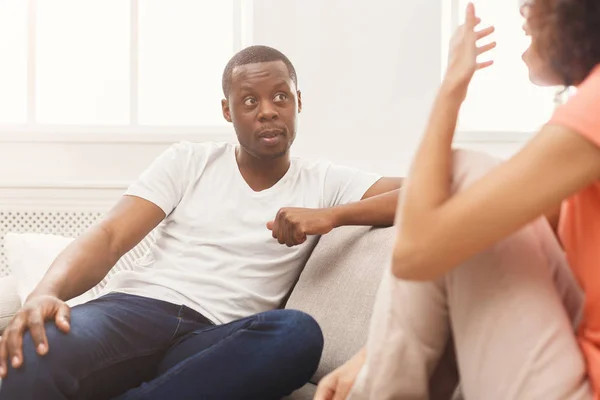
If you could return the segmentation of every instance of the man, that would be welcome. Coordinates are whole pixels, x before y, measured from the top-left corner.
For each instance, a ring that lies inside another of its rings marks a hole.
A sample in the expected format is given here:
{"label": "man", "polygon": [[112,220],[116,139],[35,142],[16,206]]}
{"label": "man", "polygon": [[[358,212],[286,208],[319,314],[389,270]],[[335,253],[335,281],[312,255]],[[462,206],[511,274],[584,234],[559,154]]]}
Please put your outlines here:
{"label": "man", "polygon": [[[304,385],[317,369],[324,341],[317,323],[303,312],[277,309],[293,285],[319,235],[343,225],[392,225],[401,179],[378,176],[324,162],[308,163],[289,157],[302,104],[294,66],[282,53],[266,46],[252,46],[233,56],[223,72],[223,118],[233,123],[240,145],[178,143],[163,153],[128,190],[103,221],[76,240],[57,259],[6,330],[0,345],[0,373],[3,378],[0,400],[95,398],[100,399],[277,399]],[[156,244],[132,271],[118,273],[107,287],[105,296],[70,310],[64,302],[88,290],[102,280],[116,262],[159,224]]]}

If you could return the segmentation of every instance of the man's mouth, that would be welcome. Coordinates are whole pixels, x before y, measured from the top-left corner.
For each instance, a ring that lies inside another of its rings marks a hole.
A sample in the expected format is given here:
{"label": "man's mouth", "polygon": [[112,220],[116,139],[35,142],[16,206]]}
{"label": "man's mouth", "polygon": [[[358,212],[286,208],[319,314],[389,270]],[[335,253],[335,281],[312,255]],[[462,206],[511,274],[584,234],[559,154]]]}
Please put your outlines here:
{"label": "man's mouth", "polygon": [[278,129],[276,130],[270,130],[262,131],[259,135],[258,134],[259,138],[271,139],[283,134],[284,133],[283,130]]}
{"label": "man's mouth", "polygon": [[258,135],[259,139],[263,144],[268,145],[275,145],[279,143],[282,139],[284,135],[285,131],[278,129],[276,130],[269,130],[263,131]]}

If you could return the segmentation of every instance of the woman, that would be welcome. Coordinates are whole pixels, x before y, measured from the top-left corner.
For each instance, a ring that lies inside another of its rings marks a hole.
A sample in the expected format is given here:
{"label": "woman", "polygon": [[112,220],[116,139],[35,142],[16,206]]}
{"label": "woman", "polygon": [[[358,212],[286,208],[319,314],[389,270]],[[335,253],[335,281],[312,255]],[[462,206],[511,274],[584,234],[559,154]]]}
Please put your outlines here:
{"label": "woman", "polygon": [[[523,56],[534,84],[578,86],[577,92],[520,152],[501,165],[489,157],[450,150],[458,112],[474,72],[492,63],[476,63],[477,56],[490,49],[493,45],[478,47],[475,42],[491,33],[491,29],[476,32],[477,20],[473,4],[468,5],[466,20],[453,39],[453,53],[399,205],[397,236],[390,271],[384,274],[373,315],[367,347],[347,363],[323,379],[317,391],[316,399],[355,399],[400,399],[427,398],[438,382],[429,382],[448,343],[455,348],[463,395],[468,399],[600,399],[600,6],[597,0],[537,0],[522,5],[526,31],[533,43]],[[566,254],[566,260],[547,221],[553,223]],[[585,291],[585,303],[577,284]],[[569,264],[578,282],[570,275]]]}

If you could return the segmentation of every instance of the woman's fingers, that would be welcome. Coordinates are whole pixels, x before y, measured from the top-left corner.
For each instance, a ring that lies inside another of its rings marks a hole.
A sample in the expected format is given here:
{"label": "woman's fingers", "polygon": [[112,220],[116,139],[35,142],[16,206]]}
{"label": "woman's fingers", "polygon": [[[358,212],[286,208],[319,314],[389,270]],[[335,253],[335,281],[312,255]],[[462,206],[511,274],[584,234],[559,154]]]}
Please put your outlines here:
{"label": "woman's fingers", "polygon": [[475,32],[476,40],[479,40],[484,38],[488,36],[494,32],[495,31],[495,27],[494,26],[490,26],[488,27],[483,29],[479,31]]}
{"label": "woman's fingers", "polygon": [[480,63],[477,63],[476,68],[476,70],[480,70],[491,66],[495,62],[492,60],[484,62]]}
{"label": "woman's fingers", "polygon": [[485,53],[495,48],[496,46],[496,42],[492,42],[490,43],[485,45],[477,48],[477,55],[480,55]]}

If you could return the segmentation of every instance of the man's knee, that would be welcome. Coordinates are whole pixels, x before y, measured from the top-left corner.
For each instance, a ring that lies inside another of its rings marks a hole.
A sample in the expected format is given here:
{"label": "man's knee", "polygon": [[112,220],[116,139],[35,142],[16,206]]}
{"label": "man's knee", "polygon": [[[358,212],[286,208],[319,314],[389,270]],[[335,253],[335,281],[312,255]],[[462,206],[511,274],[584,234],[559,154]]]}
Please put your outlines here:
{"label": "man's knee", "polygon": [[287,348],[293,352],[295,357],[299,360],[305,360],[307,365],[316,370],[323,350],[324,342],[323,334],[319,325],[313,317],[301,311],[295,310],[280,310],[273,312],[272,316],[276,322],[278,335]]}
{"label": "man's knee", "polygon": [[19,368],[13,368],[9,365],[7,375],[3,381],[0,390],[0,400],[20,398],[18,399],[43,398],[38,396],[55,387],[58,375],[65,371],[60,364],[64,357],[70,351],[64,347],[65,338],[65,334],[59,331],[54,323],[46,323],[45,328],[49,346],[49,351],[45,356],[40,356],[36,351],[36,347],[29,332],[23,336],[22,346],[23,362]]}
{"label": "man's knee", "polygon": [[317,346],[318,347],[322,347],[323,343],[323,336],[321,328],[315,319],[307,313],[297,310],[280,310],[277,317],[280,321],[280,323],[286,335],[300,336],[304,337],[306,342]]}
{"label": "man's knee", "polygon": [[500,164],[503,161],[485,153],[470,150],[460,149],[453,150],[452,191],[458,192],[470,186]]}

